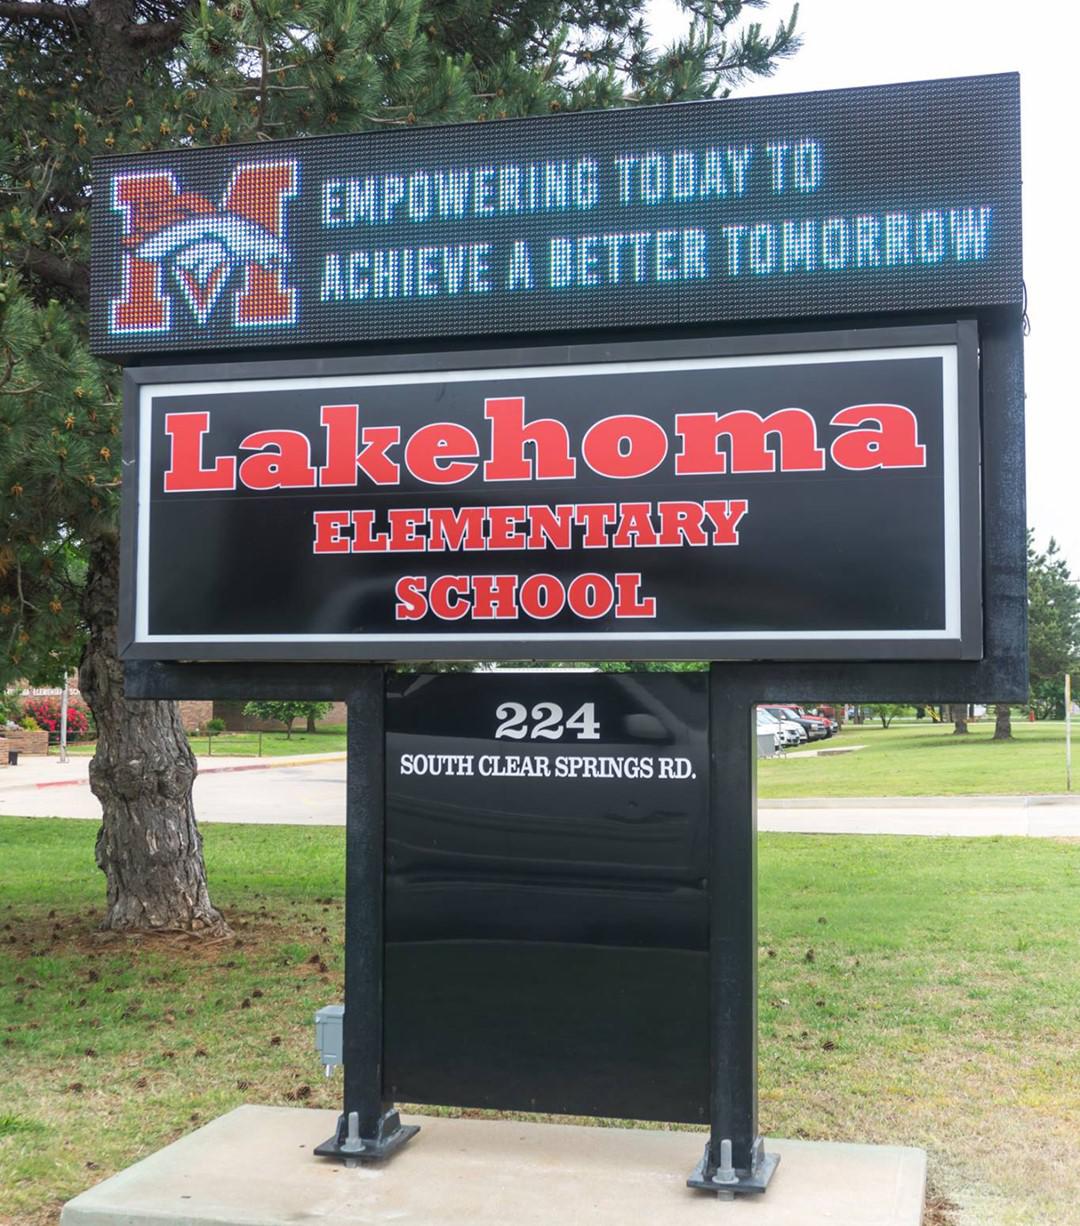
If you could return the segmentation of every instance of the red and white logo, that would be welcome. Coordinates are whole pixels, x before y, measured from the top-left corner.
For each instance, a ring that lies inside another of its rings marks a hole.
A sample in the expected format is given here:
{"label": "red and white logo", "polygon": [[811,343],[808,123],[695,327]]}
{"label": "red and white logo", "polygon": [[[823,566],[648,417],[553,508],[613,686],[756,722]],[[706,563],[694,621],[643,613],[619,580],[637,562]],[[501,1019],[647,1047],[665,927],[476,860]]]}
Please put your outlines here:
{"label": "red and white logo", "polygon": [[246,163],[236,167],[218,205],[202,194],[183,190],[170,170],[117,174],[112,181],[112,209],[122,215],[123,278],[121,295],[111,301],[109,327],[114,335],[169,332],[172,328],[174,293],[178,291],[200,326],[209,320],[227,288],[232,284],[232,324],[238,328],[293,325],[297,318],[297,290],[287,285],[286,268],[291,258],[286,232],[286,204],[297,194],[299,174],[296,161]]}

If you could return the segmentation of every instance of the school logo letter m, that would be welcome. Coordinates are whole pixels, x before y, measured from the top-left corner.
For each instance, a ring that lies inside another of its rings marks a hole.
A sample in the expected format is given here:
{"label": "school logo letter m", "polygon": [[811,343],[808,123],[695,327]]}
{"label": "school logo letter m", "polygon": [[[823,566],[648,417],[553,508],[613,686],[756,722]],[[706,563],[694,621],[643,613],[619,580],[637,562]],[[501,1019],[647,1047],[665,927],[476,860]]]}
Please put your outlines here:
{"label": "school logo letter m", "polygon": [[178,292],[200,326],[209,320],[228,286],[232,285],[232,324],[236,328],[284,326],[297,322],[297,290],[287,285],[286,267],[291,257],[285,231],[287,202],[297,194],[298,170],[294,161],[238,165],[218,205],[202,194],[183,191],[171,171],[121,173],[113,177],[111,207],[122,216],[123,278],[121,295],[110,303],[109,327],[112,334],[168,333],[172,328],[174,297]]}

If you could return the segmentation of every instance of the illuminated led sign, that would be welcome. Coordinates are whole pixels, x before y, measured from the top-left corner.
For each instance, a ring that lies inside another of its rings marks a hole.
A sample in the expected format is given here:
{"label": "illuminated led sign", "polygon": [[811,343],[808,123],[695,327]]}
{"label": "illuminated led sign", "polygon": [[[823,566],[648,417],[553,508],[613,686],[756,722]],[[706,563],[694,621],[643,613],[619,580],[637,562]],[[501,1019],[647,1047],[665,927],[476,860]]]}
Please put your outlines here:
{"label": "illuminated led sign", "polygon": [[967,324],[835,334],[627,345],[526,351],[520,364],[500,366],[497,354],[455,353],[393,361],[378,358],[134,368],[128,372],[128,452],[137,481],[126,501],[126,656],[169,659],[350,658],[725,658],[767,653],[780,658],[977,658],[981,648],[975,326]]}
{"label": "illuminated led sign", "polygon": [[400,340],[965,308],[1018,303],[1021,297],[1018,78],[1004,75],[785,96],[719,101],[101,159],[96,163],[91,320],[94,351],[113,356],[299,344],[356,345]]}

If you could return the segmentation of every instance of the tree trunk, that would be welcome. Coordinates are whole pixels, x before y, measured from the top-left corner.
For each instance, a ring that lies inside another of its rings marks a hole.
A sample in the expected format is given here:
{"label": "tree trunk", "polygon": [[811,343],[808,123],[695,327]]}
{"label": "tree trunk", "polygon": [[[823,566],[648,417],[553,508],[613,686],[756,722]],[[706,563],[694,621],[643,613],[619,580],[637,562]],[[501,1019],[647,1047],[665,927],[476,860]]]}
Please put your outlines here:
{"label": "tree trunk", "polygon": [[309,713],[306,718],[306,734],[315,734],[317,730],[316,727],[316,718],[313,713]]}
{"label": "tree trunk", "polygon": [[998,703],[995,707],[995,728],[992,740],[996,741],[1012,739],[1010,706],[1006,703]]}
{"label": "tree trunk", "polygon": [[949,708],[949,717],[954,723],[954,735],[964,735],[968,734],[967,714],[967,704],[951,704]]}
{"label": "tree trunk", "polygon": [[133,932],[185,931],[210,936],[228,935],[228,924],[209,900],[201,838],[194,815],[192,788],[197,766],[181,724],[176,702],[125,700],[122,667],[115,653],[119,563],[114,541],[98,543],[91,555],[83,608],[89,634],[80,670],[80,684],[99,729],[96,753],[90,764],[90,785],[104,812],[96,844],[96,860],[107,881],[107,912],[102,928]]}

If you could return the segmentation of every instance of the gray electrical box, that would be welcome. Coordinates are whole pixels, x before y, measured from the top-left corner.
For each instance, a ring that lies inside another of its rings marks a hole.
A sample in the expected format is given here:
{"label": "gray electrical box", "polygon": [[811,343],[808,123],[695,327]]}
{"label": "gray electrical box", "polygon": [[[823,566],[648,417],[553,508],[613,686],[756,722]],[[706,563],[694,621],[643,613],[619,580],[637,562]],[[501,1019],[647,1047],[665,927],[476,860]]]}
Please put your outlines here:
{"label": "gray electrical box", "polygon": [[321,1062],[327,1070],[343,1063],[343,1033],[344,1005],[336,1004],[322,1007],[315,1013],[315,1045]]}

